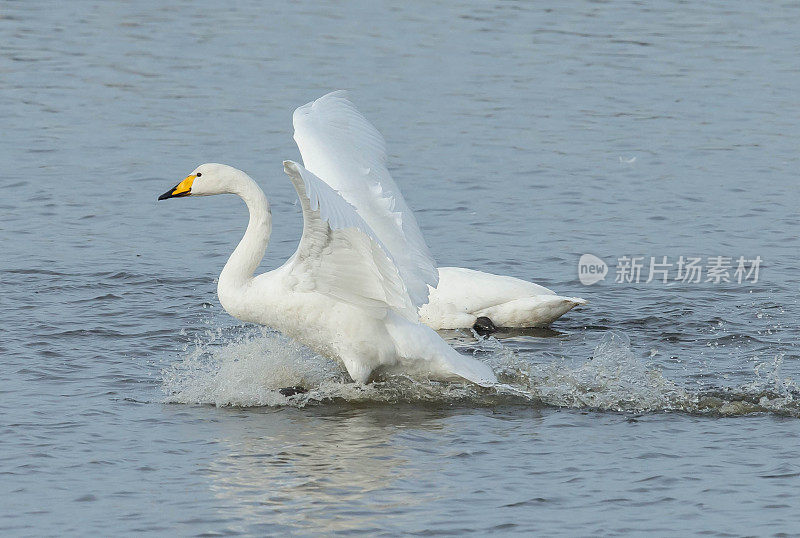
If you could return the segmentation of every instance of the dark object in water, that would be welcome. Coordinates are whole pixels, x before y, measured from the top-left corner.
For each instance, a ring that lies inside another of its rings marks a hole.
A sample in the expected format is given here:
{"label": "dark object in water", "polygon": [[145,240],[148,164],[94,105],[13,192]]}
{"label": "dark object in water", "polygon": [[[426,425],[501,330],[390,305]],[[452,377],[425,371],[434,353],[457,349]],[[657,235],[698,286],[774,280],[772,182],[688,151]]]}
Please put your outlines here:
{"label": "dark object in water", "polygon": [[294,396],[294,395],[307,393],[309,389],[299,386],[295,386],[293,387],[289,387],[281,388],[278,392],[282,395],[286,397]]}
{"label": "dark object in water", "polygon": [[491,320],[490,318],[483,316],[477,318],[472,328],[480,335],[485,335],[490,334],[497,331],[497,328]]}

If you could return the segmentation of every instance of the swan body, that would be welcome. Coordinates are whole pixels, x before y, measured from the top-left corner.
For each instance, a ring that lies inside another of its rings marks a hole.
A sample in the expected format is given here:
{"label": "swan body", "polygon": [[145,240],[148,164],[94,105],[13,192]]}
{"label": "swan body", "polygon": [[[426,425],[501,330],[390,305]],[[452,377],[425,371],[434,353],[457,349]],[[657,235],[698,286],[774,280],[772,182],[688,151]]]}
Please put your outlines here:
{"label": "swan body", "polygon": [[420,321],[435,329],[455,329],[473,327],[479,317],[488,318],[494,326],[507,328],[542,327],[547,326],[577,305],[587,304],[584,299],[558,296],[550,289],[521,279],[456,267],[440,267],[438,285],[430,290],[429,302],[419,309]]}
{"label": "swan body", "polygon": [[247,174],[230,166],[213,163],[201,165],[183,181],[158,199],[230,193],[243,199],[250,213],[248,228],[220,274],[217,291],[220,302],[227,312],[239,319],[272,327],[299,341],[318,353],[340,361],[354,381],[365,384],[377,374],[405,373],[420,374],[441,379],[462,378],[483,386],[496,386],[497,380],[490,367],[476,360],[459,354],[430,328],[418,322],[417,311],[395,261],[375,233],[347,202],[325,183],[296,163],[285,161],[284,166],[300,198],[304,221],[303,234],[296,253],[279,268],[257,276],[254,272],[264,255],[271,232],[271,214],[266,195]]}

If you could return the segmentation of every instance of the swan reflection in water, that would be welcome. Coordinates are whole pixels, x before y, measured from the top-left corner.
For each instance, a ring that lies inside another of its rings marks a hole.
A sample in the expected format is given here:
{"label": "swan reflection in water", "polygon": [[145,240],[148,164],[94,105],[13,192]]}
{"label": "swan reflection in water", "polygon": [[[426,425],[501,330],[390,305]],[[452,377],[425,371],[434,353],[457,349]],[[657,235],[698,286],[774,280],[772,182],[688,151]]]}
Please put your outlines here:
{"label": "swan reflection in water", "polygon": [[[487,431],[492,439],[491,425],[508,426],[487,408],[485,419],[476,421],[475,409],[452,410],[408,404],[376,407],[347,404],[332,404],[313,409],[271,408],[224,411],[242,414],[247,427],[229,433],[221,442],[230,448],[230,453],[212,462],[206,471],[213,481],[212,492],[221,501],[220,516],[240,520],[234,527],[251,532],[311,531],[322,534],[359,530],[368,532],[390,529],[393,517],[399,523],[443,496],[443,491],[465,486],[448,482],[446,466],[468,464],[464,454],[478,449],[467,437],[487,439]],[[464,414],[469,414],[472,427],[456,424]],[[219,426],[230,429],[235,423],[227,419]],[[528,415],[526,429],[538,422]],[[531,409],[530,414],[538,417],[539,412]],[[415,487],[405,487],[410,481]]]}

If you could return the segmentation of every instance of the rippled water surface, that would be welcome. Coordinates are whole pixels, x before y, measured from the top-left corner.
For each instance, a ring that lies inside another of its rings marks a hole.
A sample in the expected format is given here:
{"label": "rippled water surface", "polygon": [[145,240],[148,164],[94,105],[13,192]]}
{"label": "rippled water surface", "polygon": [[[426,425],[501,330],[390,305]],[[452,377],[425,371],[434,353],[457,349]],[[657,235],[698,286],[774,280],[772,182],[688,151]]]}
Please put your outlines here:
{"label": "rippled water surface", "polygon": [[[542,534],[769,535],[800,530],[800,377],[798,285],[800,71],[797,66],[799,7],[789,2],[514,3],[339,3],[89,2],[6,2],[0,5],[0,105],[3,127],[0,215],[0,531],[3,535],[154,534]],[[481,340],[465,330],[442,333],[459,350],[488,362],[524,396],[399,378],[360,388],[347,383],[340,367],[267,330],[240,324],[223,312],[215,297],[215,278],[247,223],[244,209],[234,197],[154,201],[202,161],[226,162],[248,171],[268,191],[276,227],[263,267],[275,267],[293,253],[302,221],[280,161],[300,158],[291,138],[292,109],[336,88],[344,88],[388,140],[391,169],[439,262],[522,277],[591,301],[545,330],[519,331]],[[762,258],[758,282],[614,283],[621,256]],[[590,287],[579,284],[576,261],[588,252],[611,264],[606,280]],[[286,399],[275,389],[299,383],[312,389],[306,394]]]}

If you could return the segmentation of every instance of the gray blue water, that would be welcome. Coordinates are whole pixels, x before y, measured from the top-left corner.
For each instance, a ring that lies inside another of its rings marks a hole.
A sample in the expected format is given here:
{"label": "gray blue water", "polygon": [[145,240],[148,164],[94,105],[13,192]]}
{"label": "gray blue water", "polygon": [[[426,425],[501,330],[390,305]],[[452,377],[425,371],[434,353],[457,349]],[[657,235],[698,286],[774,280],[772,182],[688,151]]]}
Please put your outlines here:
{"label": "gray blue water", "polygon": [[[470,534],[611,535],[792,535],[800,533],[800,376],[798,283],[800,88],[800,6],[793,2],[428,2],[390,3],[8,2],[0,4],[0,441],[0,533],[7,536],[76,535]],[[362,389],[346,384],[340,367],[276,335],[227,317],[215,298],[215,278],[246,225],[246,211],[233,196],[156,202],[156,197],[204,161],[239,166],[259,181],[271,200],[276,231],[262,267],[275,267],[293,253],[302,221],[280,161],[300,158],[291,138],[291,110],[336,88],[344,88],[387,139],[392,171],[439,262],[518,276],[591,301],[545,330],[505,333],[483,340],[466,331],[442,333],[458,349],[486,361],[532,396],[529,400],[460,386],[393,379]],[[621,256],[762,258],[758,282],[613,282]],[[606,281],[587,287],[578,282],[577,259],[588,252],[610,263]],[[313,390],[289,401],[274,390],[298,382]]]}

